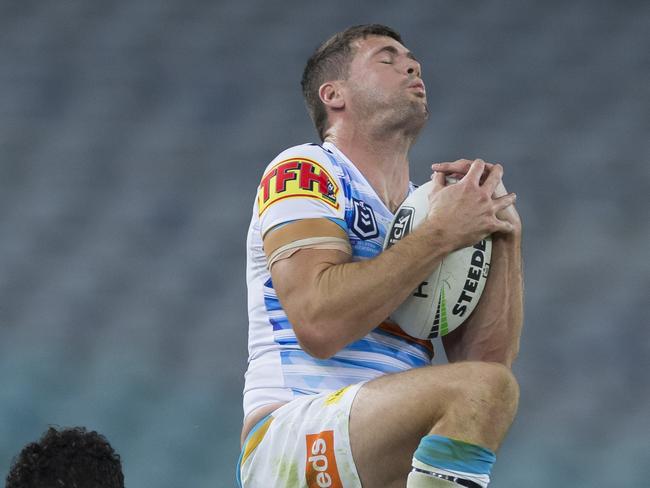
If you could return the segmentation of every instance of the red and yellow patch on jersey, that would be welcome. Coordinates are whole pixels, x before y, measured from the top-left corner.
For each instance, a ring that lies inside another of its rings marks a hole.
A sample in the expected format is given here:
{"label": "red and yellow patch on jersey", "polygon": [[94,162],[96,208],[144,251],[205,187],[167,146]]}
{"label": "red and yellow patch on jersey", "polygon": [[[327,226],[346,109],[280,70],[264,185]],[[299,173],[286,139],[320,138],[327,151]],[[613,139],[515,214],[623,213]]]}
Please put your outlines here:
{"label": "red and yellow patch on jersey", "polygon": [[264,175],[261,181],[258,193],[258,206],[260,215],[269,207],[275,203],[287,198],[314,198],[322,201],[335,209],[339,208],[338,196],[339,192],[339,187],[334,177],[317,162],[306,158],[292,158],[280,162],[271,167]]}

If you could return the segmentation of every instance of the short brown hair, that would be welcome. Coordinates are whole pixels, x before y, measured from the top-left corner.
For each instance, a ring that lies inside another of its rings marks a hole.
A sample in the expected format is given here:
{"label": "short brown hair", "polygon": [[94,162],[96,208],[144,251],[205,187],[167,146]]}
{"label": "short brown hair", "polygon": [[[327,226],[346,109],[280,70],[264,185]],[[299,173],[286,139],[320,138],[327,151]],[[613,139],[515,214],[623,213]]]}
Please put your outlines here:
{"label": "short brown hair", "polygon": [[304,70],[301,82],[302,89],[307,108],[321,140],[324,140],[324,135],[327,122],[327,113],[319,95],[319,88],[326,81],[336,79],[345,79],[348,75],[349,66],[354,54],[352,46],[353,41],[373,35],[391,37],[402,44],[402,39],[398,32],[384,25],[378,24],[366,24],[351,27],[334,35],[318,47],[308,60]]}

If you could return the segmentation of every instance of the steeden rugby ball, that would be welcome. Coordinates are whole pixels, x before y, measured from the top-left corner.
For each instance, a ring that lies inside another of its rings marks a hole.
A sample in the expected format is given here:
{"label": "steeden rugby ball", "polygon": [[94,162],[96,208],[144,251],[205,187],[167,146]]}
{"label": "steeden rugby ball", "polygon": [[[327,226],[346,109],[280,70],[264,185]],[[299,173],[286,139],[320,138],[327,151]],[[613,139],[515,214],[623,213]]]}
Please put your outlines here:
{"label": "steeden rugby ball", "polygon": [[[405,332],[414,337],[422,339],[431,339],[445,335],[459,327],[471,314],[480,298],[486,283],[489,271],[492,246],[491,236],[488,237],[472,246],[454,251],[444,258],[428,279],[422,282],[390,317]],[[416,189],[403,203],[397,211],[387,234],[384,244],[385,250],[403,238],[424,221],[428,211],[429,205],[428,196],[434,183],[430,181]]]}

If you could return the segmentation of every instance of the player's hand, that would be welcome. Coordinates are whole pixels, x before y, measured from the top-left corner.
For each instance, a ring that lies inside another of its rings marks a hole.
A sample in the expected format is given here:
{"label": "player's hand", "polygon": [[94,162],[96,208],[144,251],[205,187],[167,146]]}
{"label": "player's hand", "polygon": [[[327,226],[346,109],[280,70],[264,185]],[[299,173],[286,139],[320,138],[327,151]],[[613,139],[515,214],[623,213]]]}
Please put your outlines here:
{"label": "player's hand", "polygon": [[[447,176],[451,176],[458,179],[462,178],[469,170],[473,161],[466,159],[460,159],[453,162],[436,163],[432,164],[432,170],[436,172],[442,172]],[[513,225],[513,233],[520,235],[522,226],[521,220],[514,204],[497,212],[496,216],[501,220],[509,222]],[[507,195],[508,193],[501,178],[492,197],[497,198]],[[482,183],[489,173],[496,165],[489,163],[479,160],[485,163],[483,175],[481,176]]]}
{"label": "player's hand", "polygon": [[[503,170],[499,164],[487,166],[483,160],[475,160],[466,168],[465,164],[456,164],[447,172],[443,171],[435,172],[432,177],[434,184],[429,200],[429,214],[427,218],[433,228],[443,233],[455,250],[456,249],[472,245],[489,235],[495,232],[509,234],[516,230],[512,222],[498,218],[497,213],[513,205],[517,195],[508,193],[498,197],[492,197],[501,182]],[[446,176],[454,173],[464,174],[462,178],[453,185],[446,185]]]}
{"label": "player's hand", "polygon": [[[517,235],[521,235],[522,226],[521,219],[513,202],[513,204],[502,209],[496,213],[498,219],[511,223],[513,227],[513,231],[512,234]],[[505,187],[502,180],[501,180],[497,186],[493,195],[493,198],[499,198],[509,194]]]}
{"label": "player's hand", "polygon": [[[441,172],[448,176],[458,179],[461,179],[469,170],[472,164],[475,160],[463,159],[460,159],[453,162],[434,163],[431,167],[433,173]],[[494,166],[494,164],[488,163],[481,159],[475,161],[481,161],[484,163],[484,170],[481,176],[481,183],[483,183],[489,172]]]}

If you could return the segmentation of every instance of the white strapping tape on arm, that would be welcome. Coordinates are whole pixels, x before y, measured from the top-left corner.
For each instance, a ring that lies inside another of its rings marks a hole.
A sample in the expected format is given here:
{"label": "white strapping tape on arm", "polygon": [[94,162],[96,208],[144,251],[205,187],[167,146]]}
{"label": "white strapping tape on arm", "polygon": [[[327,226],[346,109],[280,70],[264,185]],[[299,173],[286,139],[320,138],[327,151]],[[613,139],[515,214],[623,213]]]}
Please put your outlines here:
{"label": "white strapping tape on arm", "polygon": [[271,253],[267,260],[267,264],[269,271],[275,262],[283,259],[287,259],[301,249],[315,249],[338,250],[350,255],[352,255],[352,250],[349,241],[345,239],[336,237],[314,237],[310,238],[300,239],[282,246]]}

